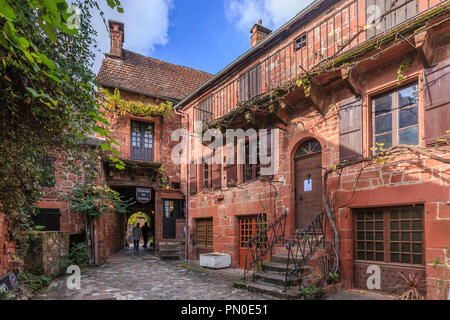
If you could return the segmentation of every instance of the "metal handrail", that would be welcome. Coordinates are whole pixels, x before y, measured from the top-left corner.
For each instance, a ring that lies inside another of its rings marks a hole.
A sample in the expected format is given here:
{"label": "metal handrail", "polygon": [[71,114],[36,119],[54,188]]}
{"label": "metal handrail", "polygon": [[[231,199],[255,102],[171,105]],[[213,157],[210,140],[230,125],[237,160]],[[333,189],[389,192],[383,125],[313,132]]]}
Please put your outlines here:
{"label": "metal handrail", "polygon": [[254,267],[260,265],[265,257],[270,253],[271,257],[273,248],[279,243],[283,243],[285,239],[285,234],[288,209],[286,209],[282,214],[266,227],[258,232],[255,237],[251,238],[246,242],[247,252],[243,280],[245,281],[250,270]]}
{"label": "metal handrail", "polygon": [[[302,267],[312,258],[319,248],[325,245],[326,225],[326,214],[323,210],[310,224],[299,232],[296,232],[295,238],[286,244],[286,248],[288,251],[288,255],[286,264],[285,285],[285,291],[286,291],[289,280],[300,272]],[[293,266],[290,270],[291,265]]]}

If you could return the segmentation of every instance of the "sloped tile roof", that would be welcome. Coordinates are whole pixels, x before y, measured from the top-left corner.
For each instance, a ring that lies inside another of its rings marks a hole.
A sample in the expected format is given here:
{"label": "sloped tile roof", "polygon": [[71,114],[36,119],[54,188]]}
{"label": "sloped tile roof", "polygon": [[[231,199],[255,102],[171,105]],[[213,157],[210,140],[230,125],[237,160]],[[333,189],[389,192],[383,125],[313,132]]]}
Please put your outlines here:
{"label": "sloped tile roof", "polygon": [[176,100],[181,100],[191,93],[214,75],[208,73],[187,67],[172,64],[156,59],[144,56],[127,50],[123,50],[123,61],[108,58],[103,59],[101,67],[98,76],[99,85],[103,86],[123,89],[159,98],[166,98]]}

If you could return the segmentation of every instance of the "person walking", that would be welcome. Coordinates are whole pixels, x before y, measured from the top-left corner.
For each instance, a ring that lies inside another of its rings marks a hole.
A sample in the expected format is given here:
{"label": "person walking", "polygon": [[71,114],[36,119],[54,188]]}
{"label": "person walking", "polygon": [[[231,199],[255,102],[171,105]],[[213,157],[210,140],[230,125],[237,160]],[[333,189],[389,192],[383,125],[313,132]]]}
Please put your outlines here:
{"label": "person walking", "polygon": [[133,236],[134,246],[134,250],[135,252],[139,250],[139,246],[140,240],[142,237],[142,231],[138,222],[137,225],[134,227],[132,232]]}
{"label": "person walking", "polygon": [[149,239],[150,227],[149,227],[147,222],[145,222],[144,226],[142,228],[142,235],[144,240],[144,244],[143,248],[147,248],[147,244]]}

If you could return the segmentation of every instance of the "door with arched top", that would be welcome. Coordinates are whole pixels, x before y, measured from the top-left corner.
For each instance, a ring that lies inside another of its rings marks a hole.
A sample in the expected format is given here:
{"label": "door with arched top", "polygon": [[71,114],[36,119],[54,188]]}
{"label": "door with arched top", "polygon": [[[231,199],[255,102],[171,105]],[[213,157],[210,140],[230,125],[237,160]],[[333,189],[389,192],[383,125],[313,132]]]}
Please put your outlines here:
{"label": "door with arched top", "polygon": [[294,191],[295,201],[295,227],[300,230],[309,225],[317,215],[319,215],[322,209],[322,148],[319,142],[315,139],[309,139],[301,144],[297,150],[294,158],[295,168],[295,187]]}

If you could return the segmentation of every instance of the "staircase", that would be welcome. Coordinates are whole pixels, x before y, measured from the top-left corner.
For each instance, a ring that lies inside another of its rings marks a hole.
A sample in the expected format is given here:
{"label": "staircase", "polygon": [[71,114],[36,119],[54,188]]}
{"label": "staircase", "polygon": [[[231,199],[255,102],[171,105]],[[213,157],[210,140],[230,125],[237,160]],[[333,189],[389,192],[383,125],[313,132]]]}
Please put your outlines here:
{"label": "staircase", "polygon": [[[310,267],[306,266],[297,274],[297,276],[286,281],[286,269],[288,257],[287,254],[287,248],[280,246],[274,249],[271,261],[264,261],[262,264],[262,271],[253,272],[252,281],[241,282],[233,284],[235,287],[250,290],[248,291],[271,295],[278,298],[292,300],[299,299],[303,296],[299,290],[303,277],[309,275],[311,272]],[[293,270],[292,266],[289,270]]]}
{"label": "staircase", "polygon": [[[303,295],[301,288],[306,287],[311,287],[314,282],[314,275],[321,271],[316,259],[325,252],[324,247],[323,235],[325,234],[324,213],[322,213],[314,219],[309,226],[296,235],[292,240],[286,242],[280,241],[273,246],[271,251],[273,255],[267,254],[265,260],[271,260],[249,264],[252,266],[260,265],[262,270],[257,270],[253,273],[251,281],[247,281],[245,276],[248,272],[248,270],[244,272],[244,281],[234,284],[235,287],[246,289],[250,291],[271,295],[283,299],[300,299]],[[250,247],[249,252],[253,252]]]}
{"label": "staircase", "polygon": [[179,260],[184,259],[184,250],[180,250],[180,245],[177,243],[176,243],[163,242],[159,243],[159,255],[161,260]]}

